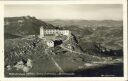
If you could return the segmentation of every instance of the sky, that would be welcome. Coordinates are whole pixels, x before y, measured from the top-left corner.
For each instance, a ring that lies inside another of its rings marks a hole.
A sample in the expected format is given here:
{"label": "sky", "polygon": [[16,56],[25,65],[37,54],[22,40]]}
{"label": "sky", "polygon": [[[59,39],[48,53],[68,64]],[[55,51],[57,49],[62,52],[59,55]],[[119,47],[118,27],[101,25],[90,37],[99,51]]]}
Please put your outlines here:
{"label": "sky", "polygon": [[5,5],[4,12],[5,17],[27,16],[29,15],[30,16],[34,16],[39,19],[66,19],[66,20],[70,19],[74,19],[91,20],[122,20],[123,18],[123,9],[121,4],[59,4],[61,5],[57,4],[38,4],[40,5],[31,4],[27,5],[23,4],[18,5],[16,4],[7,4],[9,5]]}

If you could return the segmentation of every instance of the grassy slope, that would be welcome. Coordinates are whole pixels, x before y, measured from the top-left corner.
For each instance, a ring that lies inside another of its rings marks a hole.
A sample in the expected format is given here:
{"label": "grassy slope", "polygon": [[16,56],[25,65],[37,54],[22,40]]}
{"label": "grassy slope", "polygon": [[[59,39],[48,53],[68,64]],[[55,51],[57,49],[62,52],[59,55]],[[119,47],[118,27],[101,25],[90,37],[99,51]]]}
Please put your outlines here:
{"label": "grassy slope", "polygon": [[[104,59],[90,55],[86,54],[86,53],[81,55],[73,53],[70,52],[58,46],[54,48],[50,48],[47,53],[46,51],[45,53],[45,49],[47,49],[47,45],[46,47],[45,42],[36,36],[25,36],[27,37],[13,39],[9,39],[5,40],[5,67],[8,65],[11,65],[12,69],[12,70],[9,71],[5,68],[6,76],[8,76],[8,72],[18,73],[18,72],[22,73],[22,71],[20,70],[18,71],[12,67],[16,64],[16,63],[23,59],[30,59],[32,60],[32,64],[33,66],[31,70],[30,68],[30,72],[35,73],[58,73],[59,71],[59,70],[56,66],[51,59],[52,56],[54,59],[58,64],[64,71],[65,72],[74,72],[80,69],[81,66],[83,68],[81,69],[86,69],[87,67],[83,65],[87,63],[99,62],[102,62],[106,60],[108,58]],[[36,75],[26,75],[29,76],[46,76],[45,74],[43,75],[42,74],[38,75],[34,74]],[[110,61],[112,60],[107,60],[106,63]],[[101,65],[100,63],[99,65]]]}
{"label": "grassy slope", "polygon": [[[49,55],[54,58],[56,62],[61,66],[65,73],[66,72],[74,71],[80,68],[79,67],[79,66],[83,66],[85,62],[86,63],[89,63],[99,61],[103,61],[103,59],[101,59],[87,55],[81,55],[72,53],[59,47],[58,46],[54,48],[50,48],[48,53],[45,52],[45,49],[47,49],[47,47],[44,42],[45,41],[41,40],[36,36],[28,36],[28,37],[12,39],[5,40],[5,68],[7,65],[11,65],[12,69],[17,62],[23,59],[31,59],[32,61],[33,67],[30,71],[30,72],[37,73],[54,72],[59,72],[58,68],[55,65],[49,56]],[[18,73],[17,72],[16,70],[10,70],[9,72],[14,72]],[[49,51],[52,50],[53,52],[53,53]],[[7,70],[4,72],[8,72]]]}
{"label": "grassy slope", "polygon": [[[13,37],[12,35],[18,36],[23,36],[22,38],[10,39],[6,39],[5,42],[5,67],[6,65],[10,65],[12,66],[16,64],[16,62],[20,61],[22,59],[28,59],[26,58],[32,59],[34,67],[31,70],[31,72],[58,72],[58,70],[50,59],[46,54],[44,50],[45,50],[46,46],[43,41],[41,41],[38,37],[34,36],[30,37],[24,37],[25,35],[38,34],[39,32],[39,28],[42,24],[45,27],[55,27],[51,25],[33,18],[25,19],[27,18],[22,18],[24,23],[22,25],[17,22],[18,19],[19,21],[19,16],[17,19],[17,17],[12,20],[14,18],[8,18],[4,20],[11,22],[11,25],[5,25],[5,32],[11,34],[7,36],[11,37],[10,36],[10,35]],[[78,67],[84,64],[84,63],[88,63],[96,61],[100,61],[103,62],[103,59],[101,59],[86,55],[87,54],[100,55],[104,54],[99,52],[100,50],[96,48],[99,44],[100,42],[101,48],[101,49],[104,48],[114,50],[122,50],[122,27],[109,27],[111,28],[105,27],[97,27],[96,30],[91,29],[93,28],[88,27],[84,28],[82,27],[80,28],[76,26],[66,26],[68,27],[63,27],[63,28],[71,30],[76,40],[75,43],[77,42],[83,50],[84,52],[85,50],[85,55],[77,55],[68,51],[57,47],[52,49],[50,49],[54,51],[55,55],[53,55],[50,53],[48,53],[54,57],[54,58],[57,62],[62,68],[65,72],[74,71],[80,68]],[[58,54],[56,50],[60,50],[59,51]],[[18,72],[14,70],[13,72]],[[48,67],[53,67],[51,68]]]}

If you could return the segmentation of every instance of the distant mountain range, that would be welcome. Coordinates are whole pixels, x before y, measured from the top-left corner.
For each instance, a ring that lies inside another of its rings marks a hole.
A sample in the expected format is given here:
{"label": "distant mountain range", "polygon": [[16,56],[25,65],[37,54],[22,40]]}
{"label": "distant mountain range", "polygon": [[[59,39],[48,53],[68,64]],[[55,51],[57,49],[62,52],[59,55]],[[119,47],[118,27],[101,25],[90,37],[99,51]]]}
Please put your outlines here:
{"label": "distant mountain range", "polygon": [[[85,27],[88,28],[89,30],[88,32],[92,31],[91,29],[94,29],[93,30],[96,29],[98,27],[122,27],[123,25],[122,21],[106,20],[101,21],[91,20],[50,20],[52,21],[48,20],[50,21],[45,20],[45,21],[37,19],[34,17],[27,16],[24,16],[20,17],[6,17],[4,18],[5,24],[5,33],[8,34],[16,35],[20,36],[25,35],[31,35],[35,34],[37,35],[39,34],[39,30],[40,26],[43,26],[45,28],[60,28],[64,29],[65,28],[71,30],[71,31],[75,29],[72,28],[80,29],[79,28],[85,29]],[[90,28],[87,27],[92,27]]]}
{"label": "distant mountain range", "polygon": [[109,20],[47,20],[45,21],[54,25],[54,26],[61,25],[62,26],[73,25],[81,27],[97,27],[101,26],[110,27],[119,27],[123,25],[122,21],[123,22],[124,21],[119,20],[121,21]]}

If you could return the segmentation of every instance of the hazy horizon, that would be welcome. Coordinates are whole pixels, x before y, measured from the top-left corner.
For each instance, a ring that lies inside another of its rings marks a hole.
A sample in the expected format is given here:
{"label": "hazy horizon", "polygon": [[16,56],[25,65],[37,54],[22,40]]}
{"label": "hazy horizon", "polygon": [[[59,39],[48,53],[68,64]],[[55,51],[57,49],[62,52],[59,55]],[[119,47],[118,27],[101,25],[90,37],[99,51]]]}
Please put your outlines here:
{"label": "hazy horizon", "polygon": [[5,5],[5,17],[15,17],[26,16],[30,15],[28,16],[33,16],[37,18],[37,19],[50,20],[116,20],[118,21],[123,20],[123,9],[121,4],[65,4],[61,5],[51,4],[35,5],[34,4],[32,5],[33,4],[26,5],[22,4],[24,5],[16,5],[12,4],[14,5]]}

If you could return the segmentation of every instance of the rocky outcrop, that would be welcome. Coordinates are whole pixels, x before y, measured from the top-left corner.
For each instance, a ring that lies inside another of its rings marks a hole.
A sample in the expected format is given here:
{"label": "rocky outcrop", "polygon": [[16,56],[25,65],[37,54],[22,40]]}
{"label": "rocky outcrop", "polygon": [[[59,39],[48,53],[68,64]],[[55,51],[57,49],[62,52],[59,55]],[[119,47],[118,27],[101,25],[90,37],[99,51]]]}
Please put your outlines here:
{"label": "rocky outcrop", "polygon": [[22,70],[24,72],[29,72],[29,71],[32,67],[32,60],[28,59],[25,61],[22,60],[18,62],[17,63],[14,67],[17,69],[15,70]]}

